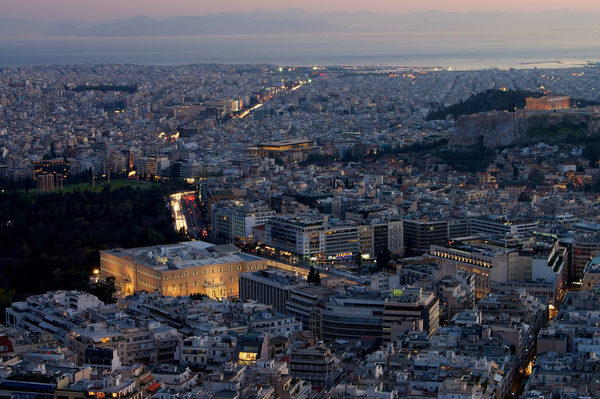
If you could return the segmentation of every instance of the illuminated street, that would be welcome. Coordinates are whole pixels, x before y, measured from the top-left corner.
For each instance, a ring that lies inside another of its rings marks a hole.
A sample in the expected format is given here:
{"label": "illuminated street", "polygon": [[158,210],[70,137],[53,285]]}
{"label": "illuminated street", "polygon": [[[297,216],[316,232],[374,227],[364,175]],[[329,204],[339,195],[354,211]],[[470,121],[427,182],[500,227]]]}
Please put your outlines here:
{"label": "illuminated street", "polygon": [[252,111],[262,106],[262,103],[258,103],[260,104],[257,104],[251,108],[246,110],[237,116],[236,117],[236,118],[241,119],[245,117]]}
{"label": "illuminated street", "polygon": [[196,208],[194,192],[183,192],[171,195],[170,200],[172,215],[175,221],[175,229],[178,231],[183,228],[191,237],[196,237],[198,233],[198,216]]}

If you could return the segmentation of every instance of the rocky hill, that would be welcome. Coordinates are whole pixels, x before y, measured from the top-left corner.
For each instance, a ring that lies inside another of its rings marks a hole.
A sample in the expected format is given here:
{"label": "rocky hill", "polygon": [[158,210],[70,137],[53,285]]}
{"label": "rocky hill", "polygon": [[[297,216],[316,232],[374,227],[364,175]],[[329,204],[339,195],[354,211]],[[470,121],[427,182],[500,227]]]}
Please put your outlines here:
{"label": "rocky hill", "polygon": [[451,147],[465,147],[481,142],[488,148],[518,144],[534,143],[541,141],[550,141],[562,138],[569,134],[584,135],[594,135],[600,133],[600,113],[596,107],[589,107],[587,112],[579,111],[518,111],[513,113],[507,112],[496,112],[482,113],[466,116],[460,116],[457,121],[457,127],[447,144]]}

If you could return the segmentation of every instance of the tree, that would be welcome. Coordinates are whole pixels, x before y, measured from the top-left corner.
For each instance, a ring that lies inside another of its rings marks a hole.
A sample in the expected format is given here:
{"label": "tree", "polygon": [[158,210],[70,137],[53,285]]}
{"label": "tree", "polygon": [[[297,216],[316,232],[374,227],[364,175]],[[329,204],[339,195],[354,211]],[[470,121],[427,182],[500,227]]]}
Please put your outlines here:
{"label": "tree", "polygon": [[521,192],[518,198],[518,201],[521,202],[531,202],[532,200],[532,198],[525,192]]}
{"label": "tree", "polygon": [[314,266],[312,266],[310,271],[307,277],[307,282],[316,285],[320,285],[321,281],[320,275],[319,271],[314,268]]}
{"label": "tree", "polygon": [[544,175],[540,170],[536,169],[533,169],[529,174],[528,179],[528,183],[532,185],[534,188],[544,183]]}
{"label": "tree", "polygon": [[282,158],[280,157],[275,157],[275,164],[278,165],[282,165],[280,166],[284,165],[284,162]]}
{"label": "tree", "polygon": [[387,247],[386,247],[380,251],[377,256],[376,260],[377,266],[380,271],[387,267],[391,259],[391,253]]}
{"label": "tree", "polygon": [[321,162],[324,158],[325,157],[321,154],[317,153],[312,153],[308,155],[306,161],[307,164],[311,164]]}
{"label": "tree", "polygon": [[98,297],[98,299],[105,303],[115,303],[113,296],[116,292],[116,287],[115,285],[116,279],[114,276],[110,276],[105,279],[105,284],[98,284],[92,292],[92,293]]}
{"label": "tree", "polygon": [[15,290],[13,289],[10,290],[0,289],[0,305],[1,307],[0,312],[3,318],[4,316],[5,310],[6,308],[11,306],[13,299],[15,295]]}
{"label": "tree", "polygon": [[356,256],[355,258],[355,262],[358,268],[360,269],[362,265],[362,253],[359,251]]}
{"label": "tree", "polygon": [[412,237],[408,236],[406,244],[407,242],[405,253],[405,257],[414,257],[415,255],[413,246]]}
{"label": "tree", "polygon": [[[98,249],[139,247],[145,238],[149,245],[177,243],[182,240],[173,227],[171,213],[162,204],[168,194],[167,186],[150,187],[142,191],[130,186],[111,189],[106,188],[100,192],[75,190],[71,192],[57,192],[35,196],[19,191],[0,193],[0,268],[1,272],[0,289],[15,290],[15,301],[23,300],[28,296],[58,289],[73,290],[107,291],[102,286],[89,286],[89,271],[101,268]],[[110,296],[102,291],[103,301],[110,301]],[[136,222],[141,213],[142,218]]]}

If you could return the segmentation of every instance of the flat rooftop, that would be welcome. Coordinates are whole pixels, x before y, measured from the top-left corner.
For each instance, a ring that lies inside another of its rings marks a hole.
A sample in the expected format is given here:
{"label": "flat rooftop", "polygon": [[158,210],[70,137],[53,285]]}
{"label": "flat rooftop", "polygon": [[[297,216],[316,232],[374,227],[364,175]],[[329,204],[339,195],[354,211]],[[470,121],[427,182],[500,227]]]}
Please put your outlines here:
{"label": "flat rooftop", "polygon": [[126,249],[116,249],[100,252],[102,253],[121,258],[131,260],[139,264],[153,269],[158,271],[173,270],[230,263],[256,261],[263,260],[262,258],[252,255],[240,252],[239,248],[232,244],[216,245],[200,241],[194,241],[176,244],[157,246]]}
{"label": "flat rooftop", "polygon": [[258,145],[259,147],[264,146],[281,146],[296,145],[300,144],[309,143],[314,144],[314,140],[308,139],[294,139],[290,140],[276,141],[272,142],[260,143]]}

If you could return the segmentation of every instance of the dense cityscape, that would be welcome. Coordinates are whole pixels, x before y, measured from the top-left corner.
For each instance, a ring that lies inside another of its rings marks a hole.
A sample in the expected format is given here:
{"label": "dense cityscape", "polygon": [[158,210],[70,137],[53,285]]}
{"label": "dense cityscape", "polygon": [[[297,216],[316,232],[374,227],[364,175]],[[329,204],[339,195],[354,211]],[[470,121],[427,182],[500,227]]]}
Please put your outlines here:
{"label": "dense cityscape", "polygon": [[593,63],[581,68],[458,71],[425,66],[293,66],[202,64],[179,66],[107,65],[43,65],[0,69],[0,300],[5,321],[0,336],[0,396],[12,399],[154,398],[158,399],[461,398],[593,398],[600,392],[600,312],[600,122],[599,68]]}

